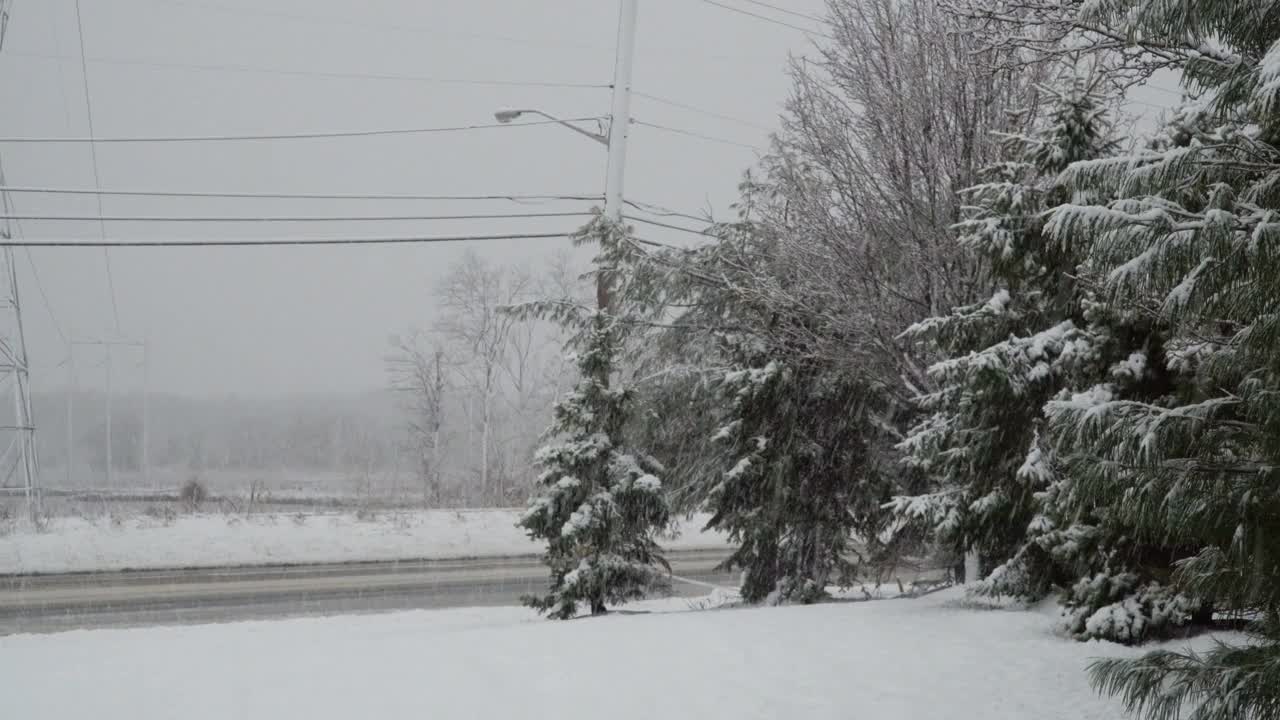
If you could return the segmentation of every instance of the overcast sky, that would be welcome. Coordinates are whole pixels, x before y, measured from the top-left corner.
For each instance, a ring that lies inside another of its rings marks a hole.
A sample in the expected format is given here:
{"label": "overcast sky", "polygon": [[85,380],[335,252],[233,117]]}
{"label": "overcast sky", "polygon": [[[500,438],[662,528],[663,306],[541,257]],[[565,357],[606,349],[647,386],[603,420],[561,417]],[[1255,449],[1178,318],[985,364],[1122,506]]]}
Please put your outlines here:
{"label": "overcast sky", "polygon": [[[599,0],[367,0],[84,0],[80,1],[96,137],[274,133],[487,124],[498,107],[535,107],[566,118],[608,114],[608,89],[435,83],[417,78],[607,85],[611,80],[618,4]],[[150,340],[152,388],[195,394],[365,390],[383,386],[387,336],[432,322],[432,284],[464,248],[454,245],[355,248],[115,249],[110,254],[122,334]],[[97,148],[103,188],[358,193],[603,193],[604,148],[557,126],[445,134],[229,144],[104,144]],[[808,50],[806,35],[693,0],[641,0],[634,89],[744,120],[734,123],[636,97],[634,118],[763,148],[787,89],[786,54]],[[0,135],[10,137],[88,135],[74,0],[15,0],[0,63]],[[633,127],[625,188],[628,198],[688,212],[726,212],[743,171],[756,159],[753,149],[640,127]],[[570,230],[577,219],[245,225],[108,223],[113,238],[426,235]],[[549,205],[107,198],[104,215],[387,214],[549,211],[577,208]],[[57,322],[68,337],[102,337],[116,334],[103,252],[93,248],[31,252]],[[0,145],[10,185],[93,188],[88,145]],[[60,386],[66,351],[39,295],[24,250],[18,256],[34,389]],[[468,244],[493,261],[536,264],[567,242],[540,240]],[[18,213],[96,214],[93,198],[14,194]],[[27,237],[96,237],[97,223],[25,222]],[[76,349],[82,384],[101,383],[100,352]],[[140,382],[128,350],[115,356],[119,388]],[[788,7],[820,14],[822,0],[783,0]],[[645,229],[655,239],[669,231]]]}
{"label": "overcast sky", "polygon": [[[600,116],[610,109],[607,88],[539,87],[530,83],[606,85],[611,81],[618,3],[591,0],[80,0],[96,137],[274,133],[489,124],[497,107],[533,107],[564,117]],[[432,285],[465,248],[457,244],[356,248],[116,249],[110,252],[121,335],[150,340],[152,388],[193,394],[369,390],[383,386],[388,336],[433,321]],[[266,192],[598,194],[603,192],[604,148],[557,126],[536,126],[426,135],[243,143],[101,144],[97,152],[103,188]],[[728,143],[632,127],[626,197],[686,212],[726,214],[742,174],[763,148],[788,90],[786,57],[812,49],[805,33],[734,13],[700,0],[640,0],[634,90],[735,118],[728,121],[636,96],[634,118],[710,136]],[[0,63],[0,137],[87,136],[88,124],[74,0],[15,0]],[[106,229],[111,238],[434,235],[571,230],[577,219],[244,225],[111,222]],[[179,199],[107,197],[104,215],[433,214],[575,210],[586,206]],[[66,337],[95,338],[117,334],[102,250],[37,249],[31,255],[56,320]],[[88,145],[7,144],[0,147],[11,185],[90,188],[95,184]],[[34,389],[63,385],[66,349],[43,301],[24,251],[18,257]],[[535,266],[567,241],[535,240],[467,244],[490,260]],[[18,213],[96,214],[93,197],[14,194]],[[97,223],[26,222],[21,229],[31,238],[94,238]],[[102,384],[101,353],[77,349],[80,383]],[[122,349],[115,361],[118,388],[138,387],[135,354]],[[1138,93],[1139,113],[1171,100],[1167,91]],[[821,15],[823,0],[774,0],[793,10]],[[424,79],[510,81],[510,85],[439,82]],[[670,239],[670,231],[644,227],[646,236]]]}

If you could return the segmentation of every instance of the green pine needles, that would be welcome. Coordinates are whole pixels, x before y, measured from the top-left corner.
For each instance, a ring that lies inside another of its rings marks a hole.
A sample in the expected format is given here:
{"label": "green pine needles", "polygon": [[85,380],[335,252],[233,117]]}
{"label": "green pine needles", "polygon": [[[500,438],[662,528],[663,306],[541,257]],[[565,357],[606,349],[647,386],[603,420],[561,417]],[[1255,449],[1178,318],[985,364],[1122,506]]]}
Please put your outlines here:
{"label": "green pine needles", "polygon": [[[544,560],[552,572],[548,593],[525,599],[526,604],[555,618],[569,619],[584,605],[593,614],[605,613],[609,606],[635,600],[667,585],[669,569],[655,538],[671,521],[658,461],[627,446],[623,433],[633,393],[613,378],[626,327],[619,314],[590,310],[559,300],[520,308],[518,312],[550,314],[576,329],[571,344],[577,349],[576,362],[580,377],[576,387],[557,401],[547,443],[535,456],[543,471],[537,481],[538,490],[518,523],[534,538],[548,543]],[[631,251],[629,230],[601,217],[579,233],[580,241],[598,241],[602,247],[597,261],[602,272],[615,268],[620,255]]]}
{"label": "green pine needles", "polygon": [[1069,457],[1076,490],[1134,529],[1134,537],[1187,551],[1172,566],[1171,584],[1215,612],[1247,621],[1255,640],[1245,647],[1222,645],[1203,653],[1156,652],[1135,660],[1106,661],[1092,667],[1096,685],[1148,719],[1280,719],[1280,419],[1280,6],[1247,0],[1189,3],[1165,1],[1092,3],[1087,20],[1122,30],[1142,43],[1180,58],[1186,85],[1203,93],[1201,105],[1179,114],[1153,144],[1132,155],[1071,166],[1062,179],[1073,190],[1112,195],[1104,209],[1070,203],[1057,208],[1045,229],[1057,244],[1082,249],[1093,269],[1100,297],[1110,306],[1131,308],[1167,328],[1166,365],[1178,373],[1176,391],[1156,402],[1112,397],[1098,390],[1090,400],[1060,399],[1048,405],[1050,443],[1059,457]]}

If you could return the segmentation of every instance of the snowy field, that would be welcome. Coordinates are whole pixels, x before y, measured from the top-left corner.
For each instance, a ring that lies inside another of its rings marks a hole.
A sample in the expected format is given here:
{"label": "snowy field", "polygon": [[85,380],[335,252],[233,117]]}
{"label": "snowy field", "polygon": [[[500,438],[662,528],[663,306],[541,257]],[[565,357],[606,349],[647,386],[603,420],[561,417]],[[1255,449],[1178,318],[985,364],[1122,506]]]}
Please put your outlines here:
{"label": "snowy field", "polygon": [[1073,642],[1052,635],[1049,610],[976,609],[958,605],[959,590],[915,599],[756,609],[729,609],[689,612],[689,601],[664,600],[635,606],[652,612],[552,623],[519,608],[468,609],[214,625],[0,637],[0,677],[4,677],[6,717],[75,720],[87,717],[139,720],[255,718],[325,720],[360,718],[553,718],[557,720],[712,718],[866,718],[874,720],[1120,720],[1118,704],[1093,694],[1083,671],[1092,658],[1140,653],[1117,645]]}
{"label": "snowy field", "polygon": [[[119,521],[108,519],[54,518],[41,530],[15,528],[0,536],[0,573],[45,573],[128,569],[200,567],[527,555],[542,553],[543,545],[530,540],[515,524],[519,511],[510,510],[440,511],[395,511],[362,518],[353,513],[310,514],[210,515],[182,516],[169,520],[140,516]],[[700,531],[707,518],[697,517],[683,523],[678,536],[662,543],[669,549],[727,548],[725,536]]]}

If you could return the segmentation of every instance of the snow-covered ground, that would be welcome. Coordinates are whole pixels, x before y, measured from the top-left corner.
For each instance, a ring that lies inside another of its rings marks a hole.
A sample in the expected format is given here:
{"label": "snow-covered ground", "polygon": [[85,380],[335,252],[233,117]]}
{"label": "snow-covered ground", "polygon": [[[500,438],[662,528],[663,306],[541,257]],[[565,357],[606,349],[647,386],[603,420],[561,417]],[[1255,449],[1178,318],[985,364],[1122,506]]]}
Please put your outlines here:
{"label": "snow-covered ground", "polygon": [[[857,718],[910,720],[1121,720],[1120,707],[1090,691],[1084,669],[1093,658],[1141,652],[1110,644],[1078,643],[1053,636],[1047,612],[957,607],[958,590],[922,598],[798,607],[618,615],[562,622],[540,620],[519,608],[468,609],[248,623],[0,637],[5,717],[74,720],[87,717],[138,720],[256,718],[347,720],[354,718],[580,719]],[[648,610],[688,610],[687,600],[647,603]]]}
{"label": "snow-covered ground", "polygon": [[[169,520],[140,516],[118,522],[108,519],[54,518],[40,531],[19,528],[0,536],[0,574],[156,568],[208,567],[284,563],[310,563],[434,558],[457,558],[538,554],[544,547],[530,540],[515,524],[519,512],[514,510],[478,510],[470,511],[397,511],[362,519],[351,513],[316,514],[210,515],[182,516]],[[727,548],[725,536],[700,531],[707,518],[697,517],[683,523],[678,536],[663,543],[669,549]]]}

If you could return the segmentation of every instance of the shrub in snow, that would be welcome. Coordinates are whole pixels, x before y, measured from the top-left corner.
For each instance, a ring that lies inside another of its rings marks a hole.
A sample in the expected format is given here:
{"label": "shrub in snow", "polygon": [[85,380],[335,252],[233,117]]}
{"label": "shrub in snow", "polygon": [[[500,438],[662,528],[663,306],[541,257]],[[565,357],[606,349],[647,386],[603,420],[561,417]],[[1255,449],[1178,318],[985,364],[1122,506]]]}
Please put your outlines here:
{"label": "shrub in snow", "polygon": [[204,501],[208,498],[209,494],[204,484],[199,481],[197,477],[191,477],[182,486],[179,491],[179,500],[188,511],[196,511]]}
{"label": "shrub in snow", "polygon": [[1082,640],[1100,639],[1133,644],[1155,637],[1167,636],[1171,630],[1188,623],[1200,606],[1199,602],[1155,581],[1142,582],[1133,572],[1110,574],[1103,572],[1089,578],[1082,578],[1065,594],[1061,622],[1062,629],[1074,638]]}

